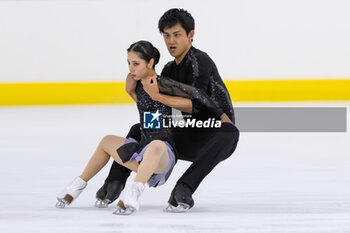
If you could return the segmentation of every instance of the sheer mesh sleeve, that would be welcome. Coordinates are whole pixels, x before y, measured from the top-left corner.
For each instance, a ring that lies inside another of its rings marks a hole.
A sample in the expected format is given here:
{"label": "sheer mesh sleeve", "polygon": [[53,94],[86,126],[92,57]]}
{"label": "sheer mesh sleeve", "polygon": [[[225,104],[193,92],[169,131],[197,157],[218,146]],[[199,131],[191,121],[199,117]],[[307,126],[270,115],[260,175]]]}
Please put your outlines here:
{"label": "sheer mesh sleeve", "polygon": [[178,82],[172,79],[165,77],[157,77],[158,86],[161,93],[187,98],[192,100],[192,113],[198,113],[200,106],[204,106],[213,112],[219,117],[225,112],[202,90],[186,84]]}

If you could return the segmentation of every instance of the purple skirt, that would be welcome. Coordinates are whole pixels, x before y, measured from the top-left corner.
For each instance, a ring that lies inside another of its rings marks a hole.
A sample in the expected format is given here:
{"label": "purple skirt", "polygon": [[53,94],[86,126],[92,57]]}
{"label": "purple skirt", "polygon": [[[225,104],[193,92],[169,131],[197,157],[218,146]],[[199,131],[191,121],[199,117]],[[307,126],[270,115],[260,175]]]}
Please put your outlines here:
{"label": "purple skirt", "polygon": [[[156,187],[156,186],[164,184],[166,182],[170,175],[176,162],[175,155],[174,151],[172,147],[168,142],[164,141],[162,141],[166,144],[167,150],[169,157],[169,162],[167,167],[163,173],[159,174],[153,174],[147,182],[150,187]],[[147,144],[139,153],[137,152],[133,153],[129,161],[135,160],[139,163],[142,161],[144,153],[146,150],[149,144]],[[131,143],[138,143],[135,139],[131,138],[126,138],[124,144]]]}

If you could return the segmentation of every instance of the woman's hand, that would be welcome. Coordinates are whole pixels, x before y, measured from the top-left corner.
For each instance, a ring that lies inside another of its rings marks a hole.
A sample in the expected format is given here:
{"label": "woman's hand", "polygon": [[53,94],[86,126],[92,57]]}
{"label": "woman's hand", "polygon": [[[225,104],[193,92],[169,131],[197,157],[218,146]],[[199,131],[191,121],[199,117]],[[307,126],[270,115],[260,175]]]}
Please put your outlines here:
{"label": "woman's hand", "polygon": [[136,103],[137,99],[135,90],[136,88],[137,80],[133,79],[130,73],[129,72],[126,78],[126,85],[125,89],[126,91],[134,100]]}
{"label": "woman's hand", "polygon": [[160,95],[157,81],[156,76],[152,76],[154,77],[147,77],[144,83],[143,82],[143,87],[144,89],[147,93],[153,100],[157,100],[159,96]]}

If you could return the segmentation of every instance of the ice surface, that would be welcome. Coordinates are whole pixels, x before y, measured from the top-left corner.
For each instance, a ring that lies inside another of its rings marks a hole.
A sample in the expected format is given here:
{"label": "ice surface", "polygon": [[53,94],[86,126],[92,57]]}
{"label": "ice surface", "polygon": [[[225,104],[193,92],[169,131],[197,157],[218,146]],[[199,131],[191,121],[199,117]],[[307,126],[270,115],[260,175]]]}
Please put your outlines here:
{"label": "ice surface", "polygon": [[[203,182],[194,195],[196,204],[189,212],[177,214],[162,212],[167,205],[167,200],[176,181],[190,164],[179,160],[169,181],[163,186],[146,190],[141,198],[141,209],[133,216],[118,216],[111,214],[115,209],[115,202],[106,209],[94,208],[95,193],[102,184],[109,170],[111,162],[95,177],[90,181],[86,189],[78,199],[65,209],[55,209],[56,194],[71,180],[80,173],[102,137],[107,134],[112,134],[125,136],[130,126],[139,120],[135,106],[105,105],[107,106],[58,106],[28,107],[0,107],[0,232],[52,232],[105,232],[111,233],[132,232],[155,233],[190,232],[255,233],[259,232],[278,233],[341,233],[350,232],[350,133],[242,133],[238,147],[234,155],[217,166],[214,170]],[[339,103],[335,105],[349,107],[349,103]]]}

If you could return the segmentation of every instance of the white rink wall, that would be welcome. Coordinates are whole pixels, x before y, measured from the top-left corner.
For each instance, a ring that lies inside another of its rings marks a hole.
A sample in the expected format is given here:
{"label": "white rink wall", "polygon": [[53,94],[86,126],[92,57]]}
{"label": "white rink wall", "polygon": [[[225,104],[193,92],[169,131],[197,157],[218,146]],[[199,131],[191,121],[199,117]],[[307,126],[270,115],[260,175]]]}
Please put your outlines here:
{"label": "white rink wall", "polygon": [[162,55],[158,69],[159,73],[165,63],[172,59],[168,54],[157,28],[158,19],[169,8],[178,7],[187,9],[196,18],[196,34],[194,40],[194,46],[206,51],[215,61],[224,79],[230,79],[333,78],[345,78],[350,76],[350,43],[350,13],[350,1],[344,0],[224,0],[213,1],[205,0],[186,1],[182,0],[146,0],[120,0],[116,1],[108,0],[0,0],[0,83],[7,82],[104,81],[122,81],[127,73],[126,56],[126,48],[133,42],[143,39],[150,41],[159,48]]}

